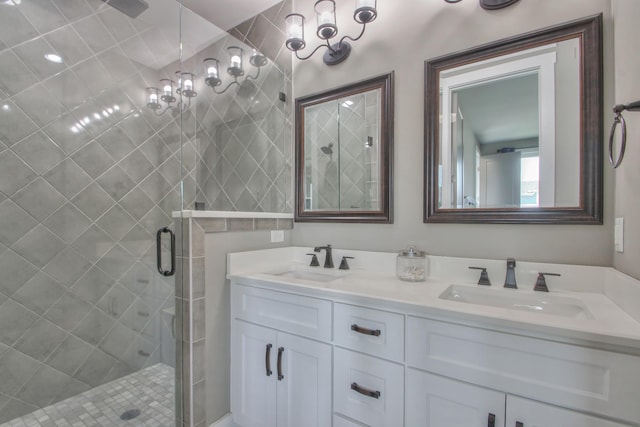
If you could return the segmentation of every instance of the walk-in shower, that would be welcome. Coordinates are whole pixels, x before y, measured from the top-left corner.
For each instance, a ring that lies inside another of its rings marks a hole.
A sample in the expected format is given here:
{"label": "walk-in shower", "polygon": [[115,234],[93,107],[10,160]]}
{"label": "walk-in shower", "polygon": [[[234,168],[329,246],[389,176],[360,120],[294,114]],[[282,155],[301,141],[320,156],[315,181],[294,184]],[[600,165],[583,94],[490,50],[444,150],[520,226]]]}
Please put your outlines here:
{"label": "walk-in shower", "polygon": [[[288,78],[277,60],[288,61],[270,37],[255,30],[248,34],[259,12],[270,9],[258,19],[279,20],[283,6],[275,1],[258,2],[264,7],[222,29],[172,0],[136,1],[108,0],[0,1],[0,270],[0,426],[61,425],[83,415],[82,408],[91,410],[97,426],[137,425],[172,426],[191,417],[192,405],[183,408],[182,373],[183,354],[191,351],[181,325],[189,301],[176,291],[175,278],[166,272],[171,271],[171,239],[162,232],[157,252],[157,230],[176,232],[175,252],[182,252],[180,212],[200,202],[207,210],[291,212],[290,113],[285,102]],[[240,46],[248,54],[264,45],[267,59],[259,78],[218,97],[204,82],[203,58],[214,56],[221,58],[229,45]],[[162,106],[167,79],[175,102],[166,110],[150,108],[148,87],[159,87]],[[188,95],[185,73],[191,73],[192,96]],[[176,257],[174,268],[180,274],[182,257]],[[116,392],[136,399],[113,398]],[[190,1],[205,8],[207,2]]]}

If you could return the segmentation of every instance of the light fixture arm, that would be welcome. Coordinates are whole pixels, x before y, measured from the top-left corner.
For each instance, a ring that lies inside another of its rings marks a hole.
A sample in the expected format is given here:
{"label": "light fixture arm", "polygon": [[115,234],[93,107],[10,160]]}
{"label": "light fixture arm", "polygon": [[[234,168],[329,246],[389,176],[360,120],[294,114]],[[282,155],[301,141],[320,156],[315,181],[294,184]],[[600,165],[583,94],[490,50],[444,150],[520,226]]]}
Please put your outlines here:
{"label": "light fixture arm", "polygon": [[257,67],[257,72],[255,76],[247,75],[246,79],[244,80],[252,80],[254,81],[258,79],[260,75],[260,73],[261,67]]}
{"label": "light fixture arm", "polygon": [[359,35],[355,38],[349,37],[351,36],[346,35],[342,37],[339,43],[340,45],[345,41],[343,40],[348,39],[355,42],[356,41],[357,41],[364,35],[366,28],[366,23],[362,23],[362,29]]}
{"label": "light fixture arm", "polygon": [[335,53],[336,51],[333,49],[328,40],[327,39],[326,44],[321,44],[316,47],[310,54],[305,57],[300,57],[297,50],[295,53],[296,57],[300,60],[306,60],[308,59],[316,53],[320,48],[324,47],[328,48],[331,52]]}
{"label": "light fixture arm", "polygon": [[221,91],[216,90],[215,87],[211,89],[217,94],[221,94],[225,93],[228,89],[235,85],[239,85],[237,78],[238,77],[234,77],[234,80],[232,81]]}

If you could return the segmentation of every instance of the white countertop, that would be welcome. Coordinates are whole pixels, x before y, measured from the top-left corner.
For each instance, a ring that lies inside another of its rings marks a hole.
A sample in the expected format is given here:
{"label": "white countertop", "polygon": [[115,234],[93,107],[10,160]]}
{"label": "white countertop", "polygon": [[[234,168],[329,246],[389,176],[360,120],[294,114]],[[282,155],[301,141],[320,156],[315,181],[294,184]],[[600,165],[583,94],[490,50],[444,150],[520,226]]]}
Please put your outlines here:
{"label": "white countertop", "polygon": [[[464,324],[535,336],[554,340],[584,343],[591,345],[624,347],[635,353],[640,351],[640,322],[631,315],[637,315],[637,307],[640,303],[640,283],[612,269],[604,267],[562,266],[555,264],[533,264],[536,268],[519,263],[523,275],[528,279],[532,271],[562,271],[566,281],[581,281],[584,291],[577,291],[577,283],[562,283],[557,277],[548,281],[552,295],[572,297],[580,301],[592,315],[593,319],[566,317],[441,299],[440,295],[452,284],[474,287],[478,272],[469,273],[463,265],[493,266],[504,261],[435,257],[430,258],[431,270],[441,277],[428,277],[425,282],[404,282],[395,277],[395,255],[354,251],[334,251],[359,257],[366,265],[368,259],[372,269],[355,266],[346,273],[321,267],[309,267],[301,261],[312,248],[284,248],[233,254],[228,256],[228,279],[278,290],[354,303],[382,303],[411,314]],[[321,282],[277,275],[292,268],[341,276],[329,282]],[[502,283],[494,283],[491,289],[500,292],[534,293],[518,276],[519,290],[502,289]],[[449,265],[457,265],[462,277],[448,276],[443,270]],[[334,256],[334,264],[339,266],[339,258]],[[495,271],[492,280],[500,278]],[[393,260],[393,273],[389,270]]]}

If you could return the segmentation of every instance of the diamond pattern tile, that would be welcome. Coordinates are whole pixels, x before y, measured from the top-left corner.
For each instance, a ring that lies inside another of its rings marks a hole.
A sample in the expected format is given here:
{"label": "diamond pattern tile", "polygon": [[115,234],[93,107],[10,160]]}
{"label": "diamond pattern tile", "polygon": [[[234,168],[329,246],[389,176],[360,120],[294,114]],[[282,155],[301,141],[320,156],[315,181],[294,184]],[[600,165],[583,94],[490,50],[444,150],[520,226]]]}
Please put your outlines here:
{"label": "diamond pattern tile", "polygon": [[39,221],[43,220],[63,205],[66,201],[65,197],[61,194],[45,180],[39,177],[14,195],[13,200],[28,213]]}

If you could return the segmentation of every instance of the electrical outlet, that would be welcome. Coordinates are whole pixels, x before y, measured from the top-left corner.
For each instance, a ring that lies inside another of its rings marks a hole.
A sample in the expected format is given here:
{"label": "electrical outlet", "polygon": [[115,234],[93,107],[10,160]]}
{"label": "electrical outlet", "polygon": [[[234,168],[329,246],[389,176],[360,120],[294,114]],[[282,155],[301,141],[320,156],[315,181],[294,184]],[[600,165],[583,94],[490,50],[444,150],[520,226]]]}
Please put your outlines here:
{"label": "electrical outlet", "polygon": [[624,218],[615,218],[614,237],[614,243],[615,251],[620,253],[624,252]]}
{"label": "electrical outlet", "polygon": [[271,242],[273,243],[277,243],[284,242],[284,230],[272,230],[271,233]]}

